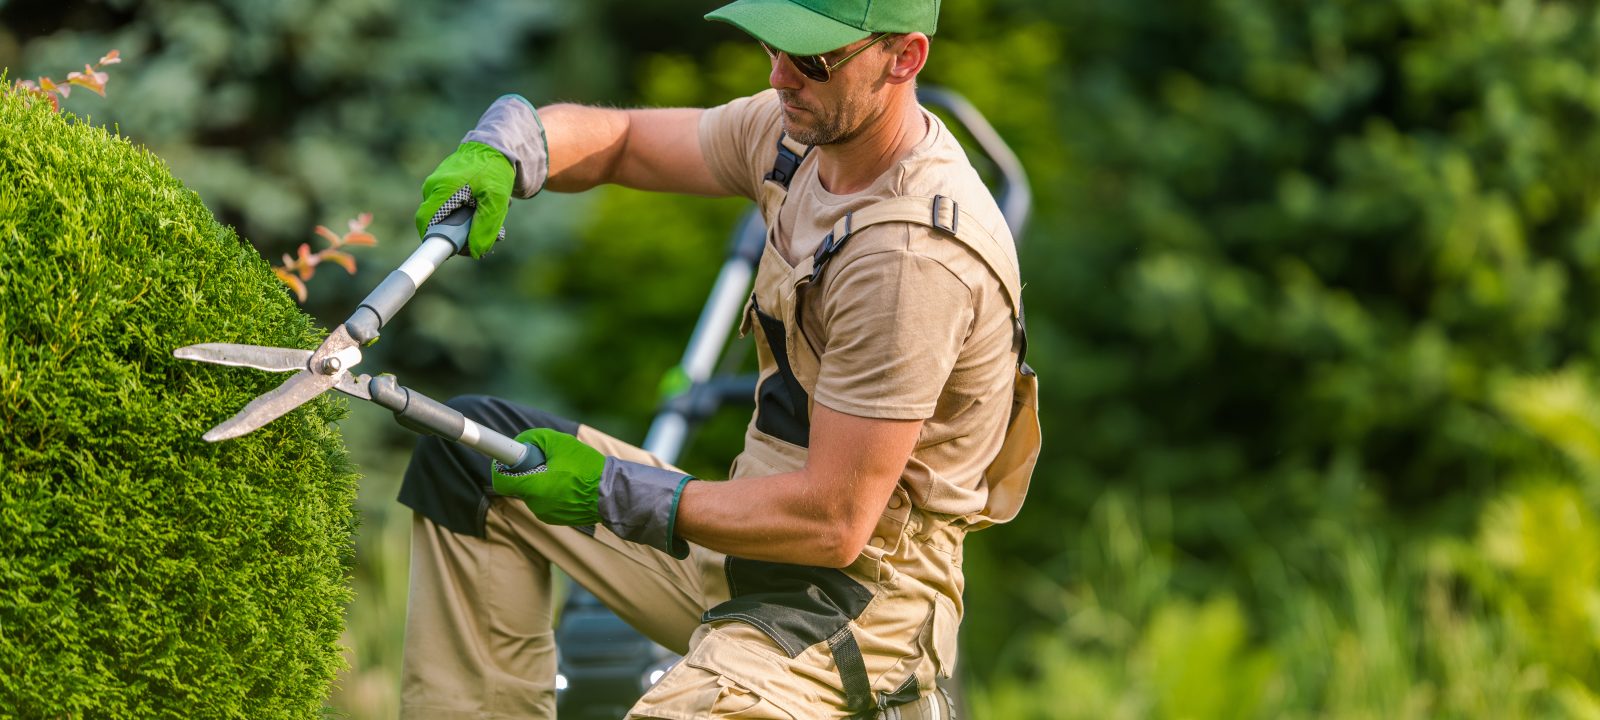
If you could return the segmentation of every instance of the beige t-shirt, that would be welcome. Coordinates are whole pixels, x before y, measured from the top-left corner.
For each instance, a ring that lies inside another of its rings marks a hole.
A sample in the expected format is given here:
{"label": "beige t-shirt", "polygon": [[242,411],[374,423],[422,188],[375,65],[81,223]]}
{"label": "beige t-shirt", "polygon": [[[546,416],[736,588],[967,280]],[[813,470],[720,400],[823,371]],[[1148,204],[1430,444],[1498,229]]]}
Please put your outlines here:
{"label": "beige t-shirt", "polygon": [[[868,418],[926,420],[902,480],[915,505],[934,512],[961,515],[982,511],[987,495],[982,472],[998,452],[1009,417],[1017,359],[1011,310],[997,274],[963,243],[921,224],[887,223],[866,227],[849,238],[802,297],[801,335],[821,362],[811,400],[840,412]],[[800,165],[778,217],[764,219],[776,230],[772,241],[788,267],[813,254],[834,223],[847,213],[898,195],[951,197],[1014,254],[1011,237],[999,209],[952,134],[937,117],[924,111],[929,133],[901,161],[864,190],[847,195],[828,193],[818,180],[816,152]],[[703,153],[715,177],[730,192],[759,201],[764,176],[772,169],[781,128],[781,110],[776,91],[770,90],[705,111],[698,130]],[[758,284],[782,279],[758,276]],[[776,368],[762,367],[764,377]]]}

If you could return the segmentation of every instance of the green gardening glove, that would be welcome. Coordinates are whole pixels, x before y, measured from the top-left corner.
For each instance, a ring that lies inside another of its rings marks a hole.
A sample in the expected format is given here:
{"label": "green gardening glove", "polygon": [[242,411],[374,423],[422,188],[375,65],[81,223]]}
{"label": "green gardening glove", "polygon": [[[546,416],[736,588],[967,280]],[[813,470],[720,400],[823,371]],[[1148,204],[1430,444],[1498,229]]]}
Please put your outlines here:
{"label": "green gardening glove", "polygon": [[424,182],[423,191],[424,200],[417,213],[416,222],[420,237],[429,222],[451,196],[463,187],[470,186],[476,209],[468,239],[468,249],[473,258],[480,258],[500,237],[510,198],[530,199],[542,189],[549,172],[548,146],[542,123],[533,104],[520,95],[510,94],[500,97],[485,111],[474,128],[465,135],[459,148],[444,160]]}
{"label": "green gardening glove", "polygon": [[675,530],[681,495],[693,478],[677,470],[608,457],[569,434],[543,427],[519,433],[515,440],[536,444],[546,456],[546,464],[531,472],[513,475],[496,461],[491,467],[493,489],[500,495],[522,499],[540,521],[553,525],[584,526],[601,524],[622,539],[657,549],[681,560],[689,555],[689,544]]}
{"label": "green gardening glove", "polygon": [[497,494],[522,499],[541,521],[555,525],[593,525],[600,522],[598,490],[607,459],[601,453],[571,435],[550,428],[538,428],[525,431],[515,438],[520,442],[531,442],[542,450],[546,458],[545,471],[518,475],[502,474],[503,467],[496,462],[492,467],[492,485]]}
{"label": "green gardening glove", "polygon": [[424,232],[430,221],[448,199],[463,186],[469,186],[477,204],[468,239],[469,251],[474,258],[479,258],[494,245],[506,216],[515,177],[515,170],[511,162],[499,151],[481,142],[464,142],[425,179],[422,190],[423,198],[415,219],[419,236]]}

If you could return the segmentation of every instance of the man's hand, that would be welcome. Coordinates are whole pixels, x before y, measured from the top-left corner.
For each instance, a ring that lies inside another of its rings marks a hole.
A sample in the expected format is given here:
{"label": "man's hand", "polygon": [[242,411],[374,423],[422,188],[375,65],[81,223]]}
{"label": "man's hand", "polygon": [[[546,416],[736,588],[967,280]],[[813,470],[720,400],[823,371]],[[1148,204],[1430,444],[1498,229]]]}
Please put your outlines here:
{"label": "man's hand", "polygon": [[468,241],[470,254],[477,259],[490,249],[499,236],[511,197],[530,198],[542,189],[548,176],[548,148],[542,123],[533,105],[519,95],[504,95],[485,111],[475,128],[465,136],[459,148],[444,160],[424,182],[422,203],[415,217],[419,237],[444,202],[462,187],[469,185],[477,207]]}
{"label": "man's hand", "polygon": [[531,442],[542,450],[546,458],[545,471],[512,476],[503,474],[500,463],[493,464],[492,477],[494,491],[503,495],[520,499],[545,523],[557,525],[593,525],[601,521],[598,508],[599,482],[607,460],[601,453],[571,435],[550,428],[539,428],[523,432],[515,438],[520,442]]}
{"label": "man's hand", "polygon": [[468,239],[469,251],[474,258],[479,258],[493,246],[505,219],[514,177],[513,165],[502,153],[487,145],[476,142],[466,142],[444,160],[424,182],[422,190],[423,198],[415,219],[419,236],[425,231],[428,223],[450,197],[463,186],[469,186],[477,204]]}
{"label": "man's hand", "polygon": [[656,548],[680,559],[688,556],[688,545],[675,531],[678,503],[685,486],[693,479],[680,472],[605,456],[573,436],[551,429],[540,428],[523,432],[515,439],[537,445],[546,455],[545,471],[519,475],[507,475],[497,461],[492,467],[493,488],[499,494],[523,500],[541,522],[556,525],[604,525],[622,539]]}

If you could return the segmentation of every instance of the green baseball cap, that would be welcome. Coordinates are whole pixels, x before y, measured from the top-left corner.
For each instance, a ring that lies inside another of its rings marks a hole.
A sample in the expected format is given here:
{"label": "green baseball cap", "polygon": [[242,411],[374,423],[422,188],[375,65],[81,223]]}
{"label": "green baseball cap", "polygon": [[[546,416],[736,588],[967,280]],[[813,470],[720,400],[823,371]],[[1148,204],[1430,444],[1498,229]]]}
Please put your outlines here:
{"label": "green baseball cap", "polygon": [[931,36],[935,33],[940,0],[737,0],[706,15],[705,19],[726,22],[743,30],[773,48],[794,55],[816,55],[838,49],[876,33],[891,32],[896,33],[921,32]]}

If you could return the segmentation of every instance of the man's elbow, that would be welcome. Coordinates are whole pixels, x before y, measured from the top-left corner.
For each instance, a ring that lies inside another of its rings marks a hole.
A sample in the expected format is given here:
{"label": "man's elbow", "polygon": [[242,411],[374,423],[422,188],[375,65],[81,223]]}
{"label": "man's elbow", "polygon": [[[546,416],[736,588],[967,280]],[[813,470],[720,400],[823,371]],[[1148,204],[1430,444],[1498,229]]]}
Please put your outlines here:
{"label": "man's elbow", "polygon": [[839,534],[835,534],[821,539],[813,550],[812,563],[820,567],[840,569],[850,566],[858,558],[865,543],[855,542]]}
{"label": "man's elbow", "polygon": [[830,523],[828,528],[816,534],[820,540],[817,550],[819,564],[825,567],[844,568],[854,563],[867,545],[875,524],[876,518],[850,517],[841,521]]}

